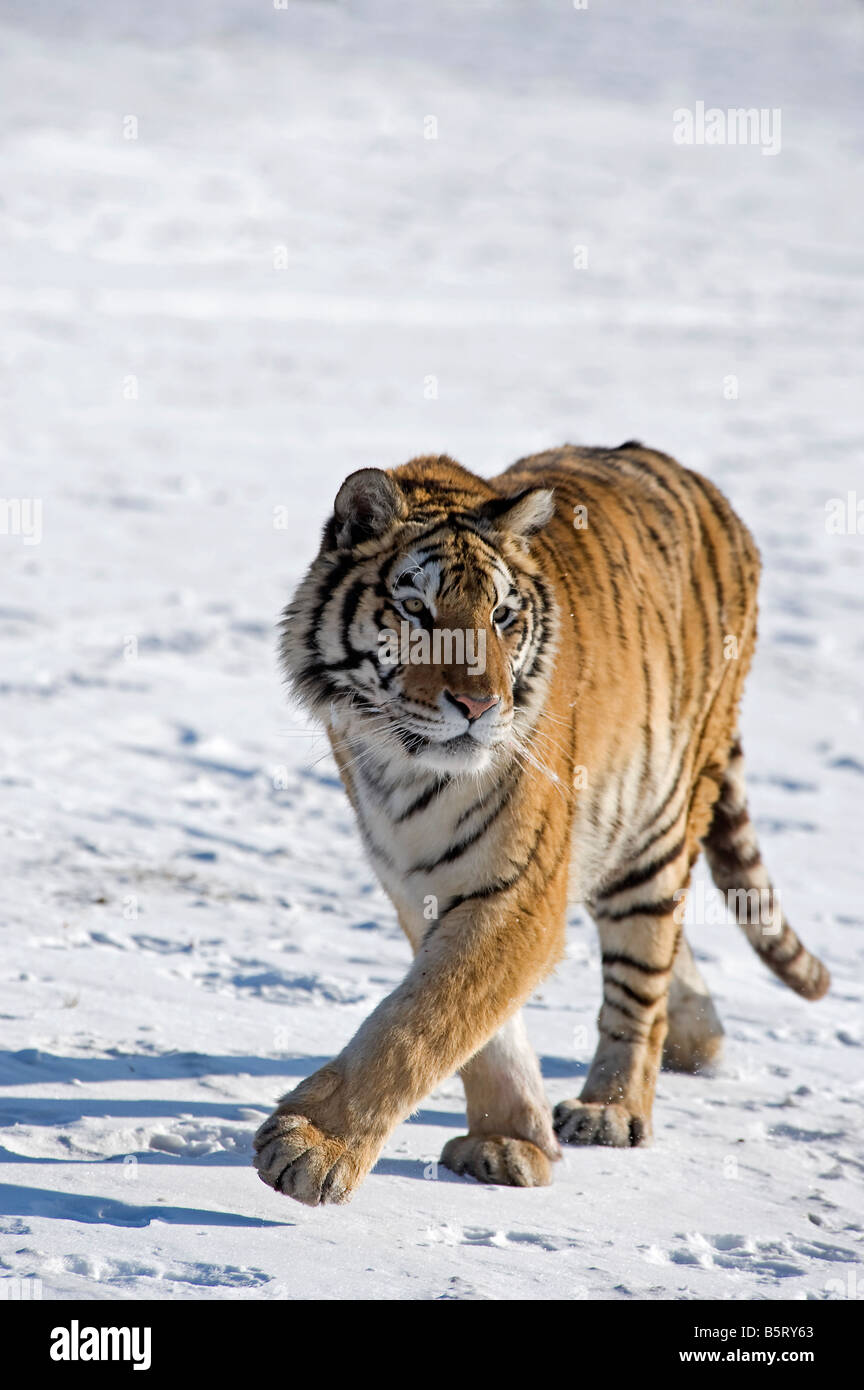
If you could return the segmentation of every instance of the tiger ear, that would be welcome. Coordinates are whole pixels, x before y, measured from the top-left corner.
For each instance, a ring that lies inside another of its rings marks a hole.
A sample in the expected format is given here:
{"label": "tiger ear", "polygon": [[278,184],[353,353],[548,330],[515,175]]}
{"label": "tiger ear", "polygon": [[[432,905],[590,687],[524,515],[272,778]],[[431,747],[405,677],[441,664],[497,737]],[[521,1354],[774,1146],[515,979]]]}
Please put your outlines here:
{"label": "tiger ear", "polygon": [[393,523],[404,514],[404,502],[401,492],[385,472],[375,468],[363,468],[349,475],[337,493],[334,506],[334,538],[338,548],[352,548],[363,541],[384,535]]}
{"label": "tiger ear", "polygon": [[496,498],[482,505],[478,514],[483,520],[490,522],[495,530],[508,531],[519,536],[528,537],[548,523],[554,514],[555,506],[554,492],[547,488],[531,488],[509,497]]}

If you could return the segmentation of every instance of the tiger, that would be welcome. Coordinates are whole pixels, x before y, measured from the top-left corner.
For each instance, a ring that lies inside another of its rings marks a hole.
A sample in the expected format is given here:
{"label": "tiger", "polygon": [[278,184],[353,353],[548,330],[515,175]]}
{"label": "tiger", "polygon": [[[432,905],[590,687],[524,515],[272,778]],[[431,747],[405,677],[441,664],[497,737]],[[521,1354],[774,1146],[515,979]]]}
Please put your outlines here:
{"label": "tiger", "polygon": [[[435,1087],[458,1071],[464,1086],[468,1133],[447,1141],[440,1163],[481,1182],[520,1187],[547,1185],[564,1144],[633,1147],[649,1143],[658,1070],[713,1071],[721,1055],[723,1026],[683,930],[686,894],[700,850],[756,953],[781,981],[808,1000],[825,995],[830,975],[789,926],[765,867],[748,810],[738,709],[756,638],[760,554],[748,530],[714,483],[633,439],[615,448],[565,446],[520,459],[495,478],[482,479],[446,455],[418,457],[394,468],[360,468],[341,484],[316,557],[282,616],[280,658],[293,696],[324,726],[369,858],[414,952],[406,977],[373,1011],[341,1053],[285,1095],[254,1137],[255,1167],[268,1186],[307,1205],[346,1202],[372,1167],[389,1135]],[[521,1008],[564,956],[568,907],[583,906],[598,929],[603,986],[597,1048],[581,1093],[550,1108]],[[383,633],[407,638],[384,651]]]}

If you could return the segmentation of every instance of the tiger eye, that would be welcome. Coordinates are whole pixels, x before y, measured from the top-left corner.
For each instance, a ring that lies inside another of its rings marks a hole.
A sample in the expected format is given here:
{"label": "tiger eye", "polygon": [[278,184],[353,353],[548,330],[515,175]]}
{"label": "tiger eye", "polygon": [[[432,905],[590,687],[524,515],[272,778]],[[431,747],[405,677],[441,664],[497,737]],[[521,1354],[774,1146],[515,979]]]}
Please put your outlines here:
{"label": "tiger eye", "polygon": [[425,608],[423,601],[416,597],[409,597],[402,600],[402,606],[408,613],[415,614],[419,614],[423,612]]}

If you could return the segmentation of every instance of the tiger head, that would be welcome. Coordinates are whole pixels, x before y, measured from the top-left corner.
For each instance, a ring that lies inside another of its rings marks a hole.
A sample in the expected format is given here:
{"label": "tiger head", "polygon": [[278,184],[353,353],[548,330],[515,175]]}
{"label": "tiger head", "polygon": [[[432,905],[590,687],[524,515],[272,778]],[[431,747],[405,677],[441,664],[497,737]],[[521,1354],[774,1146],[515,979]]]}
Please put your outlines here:
{"label": "tiger head", "polygon": [[552,518],[555,498],[547,488],[533,488],[506,497],[446,457],[415,460],[388,472],[368,467],[351,474],[340,488],[317,557],[284,615],[281,652],[285,670],[297,698],[332,730],[347,733],[349,740],[377,744],[393,759],[444,775],[479,771],[490,764],[497,749],[516,748],[536,715],[552,654],[555,622],[552,595],[531,552],[529,537]]}

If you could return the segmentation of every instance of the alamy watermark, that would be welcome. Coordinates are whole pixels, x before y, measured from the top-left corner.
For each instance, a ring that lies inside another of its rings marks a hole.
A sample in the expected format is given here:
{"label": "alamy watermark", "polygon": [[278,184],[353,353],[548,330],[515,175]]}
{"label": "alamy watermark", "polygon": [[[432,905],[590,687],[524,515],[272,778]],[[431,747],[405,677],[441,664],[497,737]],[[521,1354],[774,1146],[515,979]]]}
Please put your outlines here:
{"label": "alamy watermark", "polygon": [[43,1296],[43,1289],[41,1280],[36,1276],[5,1276],[0,1279],[0,1301],[40,1301]]}
{"label": "alamy watermark", "polygon": [[120,1361],[132,1363],[133,1370],[148,1370],[151,1365],[151,1328],[123,1326],[81,1326],[77,1319],[73,1319],[69,1326],[56,1326],[51,1333],[50,1358],[54,1361]]}
{"label": "alamy watermark", "polygon": [[779,891],[773,888],[731,889],[724,893],[706,892],[706,885],[699,880],[689,889],[678,889],[673,895],[676,906],[673,913],[674,921],[684,925],[719,925],[727,923],[729,915],[740,924],[760,925],[764,936],[778,935],[782,929],[783,918]]}
{"label": "alamy watermark", "polygon": [[678,108],[673,113],[673,140],[678,145],[748,145],[760,147],[763,155],[774,156],[781,151],[781,108],[706,108],[704,101],[697,101],[694,108]]}
{"label": "alamy watermark", "polygon": [[846,1279],[836,1278],[826,1280],[823,1286],[825,1293],[837,1299],[847,1299],[859,1301],[864,1300],[864,1279],[860,1279],[855,1269],[847,1270]]}
{"label": "alamy watermark", "polygon": [[856,535],[864,534],[864,498],[859,498],[856,492],[850,490],[844,498],[840,497],[828,499],[825,504],[825,529],[827,534]]}
{"label": "alamy watermark", "polygon": [[465,666],[470,675],[484,674],[486,667],[486,634],[484,629],[434,629],[416,628],[404,620],[397,631],[392,628],[381,629],[378,638],[379,648],[378,663],[385,666],[408,665]]}
{"label": "alamy watermark", "polygon": [[39,545],[42,539],[42,498],[0,498],[0,536],[13,536],[20,537],[25,545]]}

